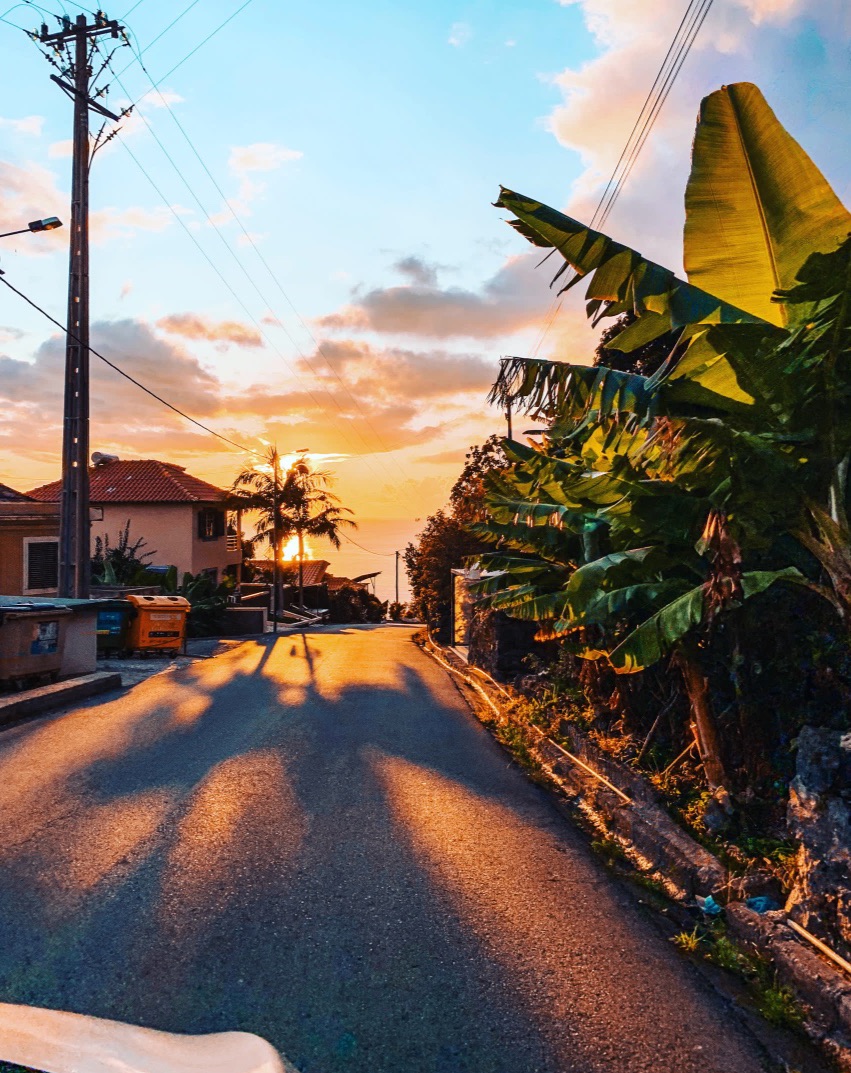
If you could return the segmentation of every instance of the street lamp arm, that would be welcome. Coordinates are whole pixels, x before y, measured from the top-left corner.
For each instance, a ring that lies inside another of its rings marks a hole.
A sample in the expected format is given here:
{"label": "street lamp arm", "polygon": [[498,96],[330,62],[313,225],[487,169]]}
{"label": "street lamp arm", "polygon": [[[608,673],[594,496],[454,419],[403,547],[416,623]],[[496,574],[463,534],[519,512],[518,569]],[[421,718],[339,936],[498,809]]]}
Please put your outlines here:
{"label": "street lamp arm", "polygon": [[56,217],[52,217],[30,222],[26,228],[0,234],[0,238],[4,238],[26,233],[52,230],[63,226],[61,221]]}

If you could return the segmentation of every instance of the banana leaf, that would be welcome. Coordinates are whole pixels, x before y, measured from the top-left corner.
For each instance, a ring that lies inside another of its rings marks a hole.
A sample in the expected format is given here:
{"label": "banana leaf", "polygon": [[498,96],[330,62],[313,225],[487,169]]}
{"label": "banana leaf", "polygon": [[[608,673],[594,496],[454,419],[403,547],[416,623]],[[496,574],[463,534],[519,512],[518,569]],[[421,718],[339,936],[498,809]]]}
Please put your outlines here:
{"label": "banana leaf", "polygon": [[[502,187],[496,206],[509,210],[518,219],[509,222],[528,239],[534,234],[536,244],[556,248],[576,274],[559,292],[569,289],[586,276],[590,276],[586,293],[595,317],[616,315],[632,309],[640,320],[606,345],[628,352],[672,330],[687,329],[710,323],[755,323],[764,320],[678,278],[669,270],[642,257],[638,252],[539,202]],[[564,272],[561,268],[553,282]]]}
{"label": "banana leaf", "polygon": [[763,320],[781,326],[807,318],[808,309],[771,302],[773,292],[791,287],[802,264],[813,253],[829,253],[851,233],[851,216],[807,154],[779,122],[758,88],[750,83],[736,83],[719,89],[702,100],[693,147],[692,168],[686,191],[686,221],[684,235],[684,264],[690,283]]}
{"label": "banana leaf", "polygon": [[[693,629],[703,623],[705,607],[705,585],[700,585],[672,601],[649,618],[608,654],[609,661],[616,673],[636,673],[657,662]],[[782,580],[800,583],[803,579],[799,571],[791,567],[776,571],[749,571],[742,575],[742,592],[745,599],[760,594],[777,581]]]}

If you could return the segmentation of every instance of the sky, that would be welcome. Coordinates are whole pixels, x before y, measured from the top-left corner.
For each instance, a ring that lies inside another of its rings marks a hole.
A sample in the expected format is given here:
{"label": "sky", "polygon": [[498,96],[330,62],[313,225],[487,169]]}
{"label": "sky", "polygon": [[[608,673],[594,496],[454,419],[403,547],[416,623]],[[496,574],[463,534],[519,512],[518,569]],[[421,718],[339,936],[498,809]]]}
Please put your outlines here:
{"label": "sky", "polygon": [[[358,572],[381,568],[387,596],[393,555],[445,501],[468,448],[505,426],[485,400],[502,355],[524,353],[587,363],[596,344],[576,289],[552,318],[551,270],[492,205],[501,184],[589,220],[686,7],[686,0],[456,0],[304,4],[243,0],[142,0],[106,14],[124,19],[133,47],[121,47],[104,73],[110,108],[138,105],[92,162],[91,342],[107,357],[198,420],[255,451],[261,439],[331,457],[337,492],[360,520]],[[681,271],[683,200],[694,122],[701,97],[727,82],[753,80],[848,205],[851,200],[847,102],[851,94],[851,7],[843,0],[716,0],[606,227],[610,235]],[[1,13],[0,231],[52,214],[69,220],[71,107],[35,44],[21,33],[78,6],[46,0],[38,7],[22,2]],[[0,481],[24,490],[60,476],[63,342],[57,330],[5,288],[0,295]],[[192,427],[93,358],[91,447],[125,457],[159,457],[224,487],[252,457]],[[0,264],[7,280],[62,322],[65,316],[68,228],[0,241]]]}

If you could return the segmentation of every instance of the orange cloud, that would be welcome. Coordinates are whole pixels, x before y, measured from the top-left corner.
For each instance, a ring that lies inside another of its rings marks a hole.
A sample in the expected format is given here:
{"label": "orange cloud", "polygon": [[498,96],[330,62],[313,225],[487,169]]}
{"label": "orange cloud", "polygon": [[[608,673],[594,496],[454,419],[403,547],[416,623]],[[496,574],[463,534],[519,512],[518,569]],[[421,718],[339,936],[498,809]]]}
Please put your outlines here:
{"label": "orange cloud", "polygon": [[261,334],[255,329],[237,321],[225,321],[215,322],[196,314],[184,313],[169,315],[157,321],[157,327],[166,332],[191,339],[230,343],[245,347],[260,347],[264,345]]}
{"label": "orange cloud", "polygon": [[541,321],[548,301],[547,287],[549,275],[534,270],[541,254],[523,254],[511,257],[479,290],[438,286],[436,266],[428,266],[416,258],[407,258],[397,263],[397,269],[407,275],[412,282],[395,286],[371,289],[364,294],[357,288],[350,304],[318,321],[325,330],[369,330],[383,333],[448,339],[453,337],[490,339],[515,334]]}

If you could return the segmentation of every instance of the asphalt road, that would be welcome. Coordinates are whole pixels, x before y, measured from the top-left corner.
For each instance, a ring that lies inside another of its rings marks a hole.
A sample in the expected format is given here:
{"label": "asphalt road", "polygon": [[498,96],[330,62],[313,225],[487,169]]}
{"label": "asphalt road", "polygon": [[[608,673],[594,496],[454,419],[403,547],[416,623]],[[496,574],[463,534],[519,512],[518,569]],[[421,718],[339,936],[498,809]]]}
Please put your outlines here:
{"label": "asphalt road", "polygon": [[627,892],[602,869],[577,833],[476,722],[444,672],[411,644],[408,629],[389,627],[326,629],[243,646],[221,657],[158,675],[121,696],[0,731],[0,999],[79,1011],[178,1032],[249,1030],[266,1037],[305,1073],[755,1073],[763,1068],[758,1047],[724,1003],[656,931]]}

